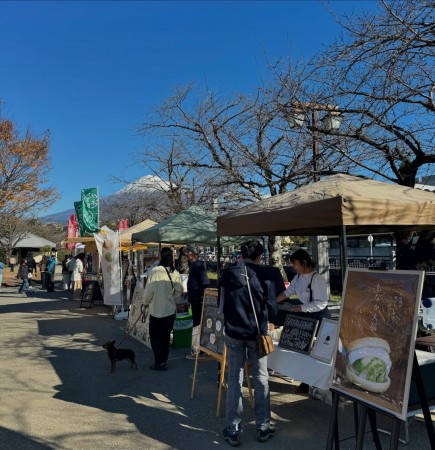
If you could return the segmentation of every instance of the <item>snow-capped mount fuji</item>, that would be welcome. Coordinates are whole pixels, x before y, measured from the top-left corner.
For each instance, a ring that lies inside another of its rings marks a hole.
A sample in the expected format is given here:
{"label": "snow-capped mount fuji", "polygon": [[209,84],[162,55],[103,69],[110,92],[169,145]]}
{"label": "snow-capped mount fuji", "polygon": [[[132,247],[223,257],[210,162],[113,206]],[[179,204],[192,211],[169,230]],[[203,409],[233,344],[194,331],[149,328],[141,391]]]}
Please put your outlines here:
{"label": "snow-capped mount fuji", "polygon": [[[126,186],[104,198],[105,201],[110,201],[111,197],[119,196],[128,194],[149,193],[160,192],[169,190],[169,183],[156,175],[146,175],[126,185]],[[66,225],[71,215],[75,213],[75,209],[70,209],[63,211],[40,217],[39,220],[43,223],[56,223]]]}
{"label": "snow-capped mount fuji", "polygon": [[113,194],[113,195],[117,195],[136,192],[146,192],[165,191],[169,191],[169,183],[161,178],[155,175],[146,175],[128,184],[124,187]]}

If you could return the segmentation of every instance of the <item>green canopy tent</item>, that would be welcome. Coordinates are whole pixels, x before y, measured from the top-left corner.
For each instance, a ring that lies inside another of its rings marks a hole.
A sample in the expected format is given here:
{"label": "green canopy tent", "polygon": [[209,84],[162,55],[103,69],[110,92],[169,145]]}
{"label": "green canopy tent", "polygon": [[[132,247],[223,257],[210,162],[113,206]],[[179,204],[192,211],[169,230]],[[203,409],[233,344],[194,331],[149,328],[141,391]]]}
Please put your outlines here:
{"label": "green canopy tent", "polygon": [[145,244],[151,242],[178,245],[184,245],[190,243],[200,244],[209,246],[232,245],[237,245],[250,237],[238,236],[218,238],[217,233],[217,214],[213,212],[203,210],[202,208],[196,206],[192,206],[177,215],[172,216],[157,224],[145,230],[132,234],[132,242],[141,242]]}
{"label": "green canopy tent", "polygon": [[153,226],[145,230],[132,234],[132,241],[146,243],[151,242],[173,244],[178,244],[195,243],[215,246],[217,242],[217,233],[216,222],[217,214],[205,211],[199,207],[193,206],[178,214],[172,216]]}

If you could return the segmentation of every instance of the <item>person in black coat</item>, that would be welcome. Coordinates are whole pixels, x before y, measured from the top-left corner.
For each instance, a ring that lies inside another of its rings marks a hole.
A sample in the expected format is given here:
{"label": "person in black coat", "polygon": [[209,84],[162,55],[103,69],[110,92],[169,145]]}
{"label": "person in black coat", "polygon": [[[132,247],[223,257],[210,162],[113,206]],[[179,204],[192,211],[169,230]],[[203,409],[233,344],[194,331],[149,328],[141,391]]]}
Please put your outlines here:
{"label": "person in black coat", "polygon": [[35,260],[33,257],[33,253],[29,251],[26,258],[27,262],[28,272],[32,274],[31,278],[29,278],[29,287],[31,284],[31,280],[36,276],[37,270],[37,265]]}
{"label": "person in black coat", "polygon": [[257,441],[264,442],[274,435],[275,429],[274,425],[271,421],[269,388],[268,381],[267,356],[260,355],[257,338],[259,334],[264,335],[268,333],[268,322],[278,311],[275,286],[272,280],[268,276],[266,270],[259,265],[263,251],[263,245],[257,240],[249,240],[241,246],[242,255],[243,259],[227,267],[223,272],[219,282],[219,310],[223,311],[224,319],[225,341],[227,352],[228,376],[228,384],[226,404],[226,427],[223,431],[223,438],[233,446],[238,446],[241,442],[242,420],[243,409],[241,392],[244,366],[248,360],[250,367],[250,372],[254,386],[254,403],[257,434]]}
{"label": "person in black coat", "polygon": [[188,298],[192,311],[193,327],[200,325],[204,291],[209,285],[210,281],[207,274],[205,263],[199,259],[199,247],[195,245],[189,245],[187,248],[187,256],[190,264],[189,267],[189,272],[187,284]]}
{"label": "person in black coat", "polygon": [[29,273],[27,265],[27,260],[23,259],[21,264],[19,267],[17,275],[17,279],[21,279],[22,280],[22,284],[18,291],[20,294],[22,291],[26,292],[29,290],[28,273]]}

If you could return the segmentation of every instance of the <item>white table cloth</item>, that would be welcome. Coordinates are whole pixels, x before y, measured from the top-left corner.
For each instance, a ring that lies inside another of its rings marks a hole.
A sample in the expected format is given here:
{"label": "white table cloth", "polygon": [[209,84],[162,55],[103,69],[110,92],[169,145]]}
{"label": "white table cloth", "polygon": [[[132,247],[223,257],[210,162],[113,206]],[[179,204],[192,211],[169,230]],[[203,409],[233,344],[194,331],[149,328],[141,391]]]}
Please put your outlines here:
{"label": "white table cloth", "polygon": [[275,343],[275,351],[268,355],[268,368],[279,373],[323,390],[327,390],[331,387],[333,372],[332,362],[328,363],[318,360],[306,354],[300,353],[282,348]]}

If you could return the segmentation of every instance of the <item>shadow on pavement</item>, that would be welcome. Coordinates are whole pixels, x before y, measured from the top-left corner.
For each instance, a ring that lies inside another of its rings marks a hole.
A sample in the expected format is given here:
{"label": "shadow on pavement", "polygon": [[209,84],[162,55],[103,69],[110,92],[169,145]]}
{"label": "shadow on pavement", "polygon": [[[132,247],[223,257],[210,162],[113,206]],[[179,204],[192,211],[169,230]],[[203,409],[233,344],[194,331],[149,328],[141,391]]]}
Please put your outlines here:
{"label": "shadow on pavement", "polygon": [[28,437],[14,431],[12,431],[2,427],[0,427],[0,448],[7,449],[13,449],[40,450],[47,450],[56,448],[38,442]]}
{"label": "shadow on pavement", "polygon": [[[125,361],[118,362],[114,373],[110,374],[110,362],[102,345],[109,340],[115,340],[118,345],[125,336],[126,321],[116,321],[112,317],[110,308],[97,305],[90,309],[80,308],[78,302],[72,302],[68,292],[60,291],[49,293],[38,288],[28,296],[19,296],[2,288],[0,295],[6,301],[0,305],[0,313],[33,313],[37,326],[37,342],[35,346],[35,333],[27,330],[25,323],[18,341],[9,343],[19,349],[36,348],[30,360],[44,359],[49,361],[60,382],[56,381],[54,399],[88,407],[85,413],[108,419],[100,411],[115,414],[103,428],[107,434],[100,439],[114,439],[122,427],[117,428],[114,421],[127,419],[137,432],[147,448],[159,448],[190,449],[215,447],[229,448],[220,436],[225,424],[225,391],[221,402],[221,417],[216,417],[218,365],[216,361],[201,362],[198,369],[195,398],[191,400],[191,391],[194,362],[185,358],[189,349],[170,349],[169,372],[155,372],[148,369],[153,361],[152,352],[148,347],[131,337],[123,341],[122,348],[130,348],[135,351],[138,370],[130,369],[130,365]],[[293,393],[297,385],[277,377],[270,377],[270,384],[272,412],[278,431],[270,445],[286,449],[309,450],[324,447],[327,439],[331,409],[329,405],[307,396],[298,396]],[[0,429],[0,448],[48,449],[52,448],[5,429]],[[246,388],[244,394],[244,421],[246,425],[242,438],[245,448],[255,449],[269,446],[256,442],[254,412],[249,404]],[[342,450],[354,448],[353,407],[347,406],[339,410],[340,437],[351,439],[340,446]],[[414,436],[425,432],[424,427],[413,422]],[[374,448],[369,435],[364,442],[364,449]],[[14,444],[6,448],[1,445],[9,440]]]}

